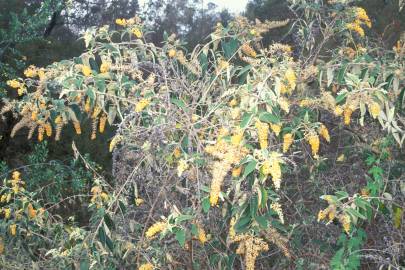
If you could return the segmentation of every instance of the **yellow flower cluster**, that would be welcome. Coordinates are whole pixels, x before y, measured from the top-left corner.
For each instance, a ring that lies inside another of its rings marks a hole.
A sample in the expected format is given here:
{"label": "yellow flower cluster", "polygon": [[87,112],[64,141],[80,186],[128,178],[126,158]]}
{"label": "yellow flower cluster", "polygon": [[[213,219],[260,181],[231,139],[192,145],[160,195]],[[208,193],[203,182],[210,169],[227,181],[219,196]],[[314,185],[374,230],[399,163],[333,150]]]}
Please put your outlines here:
{"label": "yellow flower cluster", "polygon": [[15,79],[11,80],[9,80],[5,83],[12,88],[16,89],[19,96],[23,95],[27,90],[24,84]]}
{"label": "yellow flower cluster", "polygon": [[354,10],[356,18],[353,22],[349,23],[346,24],[346,28],[351,31],[353,31],[357,33],[362,37],[366,36],[364,30],[361,25],[364,24],[369,28],[372,26],[371,21],[368,16],[366,12],[363,8],[357,7]]}
{"label": "yellow flower cluster", "polygon": [[81,134],[81,129],[80,122],[78,121],[74,121],[73,124],[76,134],[79,135]]}
{"label": "yellow flower cluster", "polygon": [[284,224],[284,217],[283,212],[281,206],[281,204],[277,202],[273,202],[270,206],[270,208],[276,212],[279,217],[281,223]]}
{"label": "yellow flower cluster", "polygon": [[211,183],[210,198],[210,202],[212,206],[217,205],[222,184],[224,179],[227,174],[231,169],[233,165],[237,164],[248,152],[246,148],[236,144],[238,142],[240,143],[241,139],[237,130],[236,133],[238,138],[234,139],[231,145],[221,138],[225,134],[226,130],[222,130],[218,136],[219,138],[215,145],[211,145],[206,147],[205,151],[219,160],[215,161],[212,165],[212,169],[211,173],[213,178]]}
{"label": "yellow flower cluster", "polygon": [[123,138],[122,135],[115,135],[111,141],[109,147],[109,152],[112,152],[116,146],[117,144],[121,142]]}
{"label": "yellow flower cluster", "polygon": [[102,133],[105,131],[105,128],[107,120],[107,116],[106,114],[102,114],[101,118],[100,116],[99,127],[99,132]]}
{"label": "yellow flower cluster", "polygon": [[[8,181],[11,185],[11,188],[13,192],[7,193],[2,194],[0,198],[0,202],[2,203],[6,202],[6,203],[10,202],[10,201],[12,197],[12,193],[17,193],[21,190],[22,191],[25,189],[22,187],[25,183],[20,179],[20,174],[18,171],[14,171],[12,175],[12,179]],[[6,208],[5,213],[7,215],[11,213]]]}
{"label": "yellow flower cluster", "polygon": [[118,25],[122,26],[126,26],[128,24],[127,20],[122,18],[119,18],[115,20],[115,23]]}
{"label": "yellow flower cluster", "polygon": [[218,66],[219,70],[221,70],[225,69],[229,67],[229,62],[225,60],[221,59],[218,61]]}
{"label": "yellow flower cluster", "polygon": [[85,102],[84,111],[88,113],[90,112],[91,108],[91,101],[89,97],[88,97]]}
{"label": "yellow flower cluster", "polygon": [[256,259],[261,251],[268,251],[269,248],[267,243],[263,240],[261,238],[246,234],[242,234],[242,235],[235,236],[234,241],[235,242],[239,242],[239,245],[236,251],[237,254],[241,255],[245,255],[245,264],[246,270],[253,270],[255,269],[255,265]]}
{"label": "yellow flower cluster", "polygon": [[324,138],[327,142],[330,142],[330,137],[329,132],[327,128],[324,124],[321,124],[319,130],[319,135]]}
{"label": "yellow flower cluster", "polygon": [[376,102],[374,101],[368,104],[368,109],[372,117],[375,119],[379,116],[381,112],[381,108],[379,104]]}
{"label": "yellow flower cluster", "polygon": [[15,224],[11,224],[9,227],[10,234],[13,236],[17,235],[16,234],[17,229],[17,225]]}
{"label": "yellow flower cluster", "polygon": [[271,54],[275,54],[276,52],[280,52],[284,53],[289,54],[293,51],[292,50],[291,46],[287,44],[276,43],[269,46],[269,53]]}
{"label": "yellow flower cluster", "polygon": [[349,233],[351,226],[351,220],[349,215],[347,214],[343,214],[339,216],[339,220],[342,225],[343,228],[346,233]]}
{"label": "yellow flower cluster", "polygon": [[344,111],[342,107],[339,105],[337,105],[334,109],[334,113],[336,116],[340,116],[342,115]]}
{"label": "yellow flower cluster", "polygon": [[229,101],[228,105],[232,107],[236,106],[237,104],[238,106],[238,102],[236,98],[234,98],[230,101]]}
{"label": "yellow flower cluster", "polygon": [[27,208],[28,216],[28,217],[32,219],[36,217],[37,213],[37,209],[36,211],[31,203],[29,203]]}
{"label": "yellow flower cluster", "polygon": [[277,137],[281,131],[282,126],[278,124],[270,124],[270,127],[272,131],[276,134]]}
{"label": "yellow flower cluster", "polygon": [[141,29],[138,27],[136,27],[132,29],[132,33],[136,36],[134,37],[141,38],[142,38],[143,35]]}
{"label": "yellow flower cluster", "polygon": [[14,193],[18,193],[20,191],[24,191],[24,188],[21,186],[25,185],[24,180],[23,182],[20,178],[20,172],[16,171],[15,170],[12,174],[12,178],[9,182],[11,183],[11,187]]}
{"label": "yellow flower cluster", "polygon": [[255,51],[249,44],[246,43],[241,46],[241,48],[242,52],[248,56],[251,57],[255,58],[257,55]]}
{"label": "yellow flower cluster", "polygon": [[84,76],[88,77],[89,76],[92,74],[92,71],[90,67],[86,65],[82,65],[81,68],[81,70]]}
{"label": "yellow flower cluster", "polygon": [[103,62],[100,66],[100,73],[106,73],[108,72],[110,68],[110,64],[106,62]]}
{"label": "yellow flower cluster", "polygon": [[137,16],[134,17],[129,19],[119,18],[115,20],[115,22],[117,25],[124,26],[130,26],[135,24],[139,24],[141,23],[141,19]]}
{"label": "yellow flower cluster", "polygon": [[354,110],[353,107],[349,106],[346,106],[343,112],[344,122],[345,125],[350,125],[351,120],[351,116]]}
{"label": "yellow flower cluster", "polygon": [[244,130],[238,127],[234,130],[234,132],[231,138],[231,143],[235,146],[239,146],[241,143],[243,139],[244,131]]}
{"label": "yellow flower cluster", "polygon": [[198,239],[200,242],[200,243],[204,245],[208,240],[207,236],[205,232],[205,231],[202,226],[198,224],[197,226],[198,232]]}
{"label": "yellow flower cluster", "polygon": [[314,132],[313,131],[309,133],[307,137],[307,140],[311,147],[312,154],[316,159],[318,156],[319,148],[320,144],[320,140],[318,135]]}
{"label": "yellow flower cluster", "polygon": [[153,264],[149,263],[145,263],[147,264],[143,264],[137,269],[140,270],[153,270],[154,268]]}
{"label": "yellow flower cluster", "polygon": [[234,217],[232,217],[230,221],[228,236],[231,241],[233,241],[234,240],[236,236],[236,232],[234,228],[234,226],[236,223],[236,218]]}
{"label": "yellow flower cluster", "polygon": [[296,78],[297,80],[294,70],[292,68],[288,68],[285,73],[284,75],[286,82],[287,80],[288,86],[285,92],[291,93],[296,87]]}
{"label": "yellow flower cluster", "polygon": [[271,175],[273,184],[274,184],[276,190],[279,190],[281,186],[281,176],[282,176],[280,163],[282,163],[281,155],[279,153],[275,152],[271,152],[269,158],[264,161],[262,167],[262,173],[267,176],[267,175]]}
{"label": "yellow flower cluster", "polygon": [[13,80],[9,80],[6,82],[8,86],[12,87],[13,88],[19,88],[21,85],[22,84],[18,81],[14,79]]}
{"label": "yellow flower cluster", "polygon": [[351,22],[353,23],[348,23],[346,24],[346,28],[351,31],[353,31],[357,33],[362,37],[366,36],[365,35],[364,29],[361,26],[361,25],[356,22]]}
{"label": "yellow flower cluster", "polygon": [[355,11],[356,11],[356,16],[357,20],[359,20],[363,22],[367,25],[368,28],[371,28],[371,21],[364,8],[358,7],[357,7]]}
{"label": "yellow flower cluster", "polygon": [[327,216],[328,218],[328,224],[333,221],[336,215],[336,207],[333,205],[329,205],[326,209],[322,210],[319,211],[318,216],[318,222],[322,221],[322,220],[326,219]]}
{"label": "yellow flower cluster", "polygon": [[327,218],[328,219],[328,223],[327,224],[331,223],[336,217],[342,225],[343,228],[346,233],[349,233],[351,226],[351,220],[350,216],[346,213],[342,213],[338,215],[337,216],[337,211],[335,203],[332,199],[332,196],[328,195],[321,197],[328,202],[329,206],[325,209],[319,211],[318,216],[318,222],[319,222]]}
{"label": "yellow flower cluster", "polygon": [[143,98],[145,99],[142,99],[137,103],[135,108],[135,112],[139,112],[138,113],[145,109],[150,103],[150,101],[151,100]]}
{"label": "yellow flower cluster", "polygon": [[102,203],[108,201],[109,197],[107,193],[103,192],[101,187],[99,186],[93,186],[91,189],[92,197],[90,202],[95,204],[97,208],[100,208],[102,205]]}
{"label": "yellow flower cluster", "polygon": [[239,177],[242,171],[242,166],[240,166],[238,167],[233,169],[232,172],[232,176],[235,177]]}
{"label": "yellow flower cluster", "polygon": [[256,129],[257,127],[258,133],[258,137],[261,150],[262,149],[266,149],[268,146],[268,137],[269,125],[266,123],[264,123],[259,120],[257,120],[255,124]]}
{"label": "yellow flower cluster", "polygon": [[283,135],[283,153],[286,153],[292,144],[294,140],[293,135],[291,133],[287,133]]}
{"label": "yellow flower cluster", "polygon": [[169,49],[168,54],[168,55],[170,58],[174,58],[175,57],[177,53],[175,49]]}
{"label": "yellow flower cluster", "polygon": [[33,65],[29,66],[24,72],[24,75],[29,78],[33,78],[33,77],[37,76],[38,72],[37,73],[37,68],[34,66]]}
{"label": "yellow flower cluster", "polygon": [[148,239],[149,239],[153,238],[156,234],[161,232],[165,230],[167,228],[167,224],[164,222],[157,222],[150,227],[149,227],[145,234]]}
{"label": "yellow flower cluster", "polygon": [[135,201],[135,205],[138,206],[142,205],[144,202],[145,201],[141,198],[136,198]]}
{"label": "yellow flower cluster", "polygon": [[173,156],[178,159],[179,158],[180,158],[182,153],[181,152],[180,148],[178,147],[176,147],[173,152]]}
{"label": "yellow flower cluster", "polygon": [[186,160],[182,159],[183,160],[179,160],[177,168],[177,173],[179,177],[183,174],[183,172],[187,170],[189,166]]}

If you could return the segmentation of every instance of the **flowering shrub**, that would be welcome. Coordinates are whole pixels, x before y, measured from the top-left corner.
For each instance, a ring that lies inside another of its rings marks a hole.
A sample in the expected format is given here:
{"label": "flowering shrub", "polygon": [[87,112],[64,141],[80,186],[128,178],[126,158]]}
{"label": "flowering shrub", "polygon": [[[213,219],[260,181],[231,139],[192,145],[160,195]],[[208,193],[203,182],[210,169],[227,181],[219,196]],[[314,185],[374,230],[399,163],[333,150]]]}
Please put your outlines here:
{"label": "flowering shrub", "polygon": [[[395,51],[367,52],[364,26],[370,28],[372,24],[364,9],[352,6],[340,11],[340,3],[329,3],[320,10],[311,9],[302,20],[311,20],[316,14],[327,15],[319,25],[325,39],[336,38],[342,41],[329,60],[317,59],[323,47],[313,48],[314,44],[305,44],[300,57],[293,58],[293,48],[287,44],[275,43],[264,49],[260,43],[262,35],[274,28],[287,26],[290,21],[249,22],[246,18],[238,17],[226,27],[218,24],[209,41],[187,54],[174,35],[166,36],[163,47],[157,47],[143,39],[149,33],[138,17],[115,21],[122,29],[114,32],[106,26],[87,30],[83,37],[88,51],[77,58],[56,63],[46,68],[28,67],[24,77],[6,82],[22,97],[8,102],[1,112],[12,111],[21,118],[11,131],[11,137],[27,127],[29,140],[36,134],[38,142],[44,140],[45,135],[59,141],[65,128],[73,128],[79,137],[83,118],[91,118],[91,139],[104,132],[106,124],[117,125],[117,133],[111,140],[109,150],[113,156],[113,173],[116,185],[112,188],[97,175],[90,192],[89,207],[92,214],[88,229],[74,225],[65,230],[69,237],[65,244],[48,250],[43,256],[44,261],[60,260],[59,267],[70,265],[80,258],[80,267],[94,268],[129,267],[135,265],[140,269],[162,268],[223,269],[268,269],[272,262],[258,259],[271,249],[279,249],[289,261],[295,257],[288,235],[293,229],[285,215],[285,192],[294,184],[291,179],[298,162],[319,166],[326,159],[322,157],[323,148],[334,141],[330,129],[369,125],[376,129],[375,121],[401,145],[404,139],[402,111],[404,46],[400,42]],[[339,222],[348,237],[355,236],[356,228],[372,211],[371,197],[339,191],[322,197],[328,204],[327,209],[320,209],[318,221]],[[383,187],[379,186],[372,196],[379,198]],[[10,227],[10,234],[16,235],[16,227]],[[36,209],[28,206],[28,214]]]}

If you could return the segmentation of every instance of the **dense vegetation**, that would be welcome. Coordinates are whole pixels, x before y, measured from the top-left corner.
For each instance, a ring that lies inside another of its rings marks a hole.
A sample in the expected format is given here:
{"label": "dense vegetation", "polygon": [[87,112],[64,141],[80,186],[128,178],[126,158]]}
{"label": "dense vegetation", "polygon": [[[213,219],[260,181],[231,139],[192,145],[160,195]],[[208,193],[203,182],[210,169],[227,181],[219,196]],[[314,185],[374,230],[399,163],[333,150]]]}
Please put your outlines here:
{"label": "dense vegetation", "polygon": [[[3,41],[0,53],[4,89],[1,108],[4,157],[0,167],[2,182],[0,190],[0,267],[4,269],[350,269],[403,269],[405,265],[405,192],[403,142],[405,138],[404,98],[405,88],[405,37],[376,35],[375,25],[381,23],[355,1],[250,1],[245,16],[232,17],[228,12],[197,12],[196,3],[151,1],[140,17],[129,13],[139,9],[136,1],[96,1],[90,6],[81,1],[48,1],[42,4],[20,1],[19,12],[1,16]],[[65,43],[75,49],[36,65],[19,57],[32,53],[27,48],[48,39],[58,22],[73,35],[81,34],[80,44],[68,38],[48,40],[54,49]],[[404,16],[401,1],[389,7],[393,20]],[[280,10],[277,19],[268,20],[266,10]],[[114,4],[128,13],[119,13],[101,7]],[[80,20],[89,23],[83,29],[65,24],[68,19],[75,26]],[[69,10],[84,10],[70,19]],[[31,22],[29,31],[21,25]],[[91,16],[91,9],[100,16]]]}

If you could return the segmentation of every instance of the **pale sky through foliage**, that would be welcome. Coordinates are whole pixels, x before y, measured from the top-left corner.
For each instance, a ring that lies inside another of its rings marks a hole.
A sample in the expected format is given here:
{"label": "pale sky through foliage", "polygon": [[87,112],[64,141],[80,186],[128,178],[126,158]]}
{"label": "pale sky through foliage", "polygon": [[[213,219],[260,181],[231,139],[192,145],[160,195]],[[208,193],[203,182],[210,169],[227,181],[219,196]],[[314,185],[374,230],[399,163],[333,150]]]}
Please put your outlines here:
{"label": "pale sky through foliage", "polygon": [[[233,13],[238,13],[242,12],[245,8],[248,1],[249,0],[204,0],[204,6],[207,7],[207,4],[211,2],[217,5],[219,10],[226,9]],[[147,0],[139,0],[139,3],[141,7],[146,3],[149,1]]]}

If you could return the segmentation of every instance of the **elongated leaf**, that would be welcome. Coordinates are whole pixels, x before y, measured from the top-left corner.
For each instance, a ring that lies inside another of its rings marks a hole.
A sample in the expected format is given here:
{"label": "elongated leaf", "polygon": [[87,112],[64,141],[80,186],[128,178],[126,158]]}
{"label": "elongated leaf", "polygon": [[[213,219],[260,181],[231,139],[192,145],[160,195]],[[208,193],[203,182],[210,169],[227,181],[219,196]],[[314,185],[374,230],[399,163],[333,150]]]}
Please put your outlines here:
{"label": "elongated leaf", "polygon": [[257,161],[255,160],[253,160],[249,162],[246,166],[244,172],[243,177],[245,177],[254,171],[256,167]]}
{"label": "elongated leaf", "polygon": [[259,225],[261,227],[264,229],[267,229],[268,227],[268,222],[266,218],[267,217],[261,216],[256,216],[255,219],[256,221]]}
{"label": "elongated leaf", "polygon": [[259,120],[263,122],[275,124],[278,124],[280,121],[280,119],[275,115],[268,112],[264,112],[259,115]]}
{"label": "elongated leaf", "polygon": [[233,38],[226,42],[222,41],[221,43],[224,54],[227,59],[229,59],[234,55],[237,50],[239,46],[239,43],[237,39]]}
{"label": "elongated leaf", "polygon": [[253,114],[251,113],[244,113],[244,116],[243,114],[242,119],[240,125],[241,128],[246,128],[249,124],[253,116]]}
{"label": "elongated leaf", "polygon": [[184,230],[182,229],[181,229],[177,231],[175,235],[176,235],[175,237],[177,241],[178,241],[182,248],[183,246],[184,248],[186,238],[186,234]]}
{"label": "elongated leaf", "polygon": [[176,224],[180,224],[181,222],[193,219],[195,217],[192,215],[178,215],[180,216],[176,217]]}
{"label": "elongated leaf", "polygon": [[365,216],[360,213],[356,210],[352,208],[348,208],[344,210],[346,211],[351,215],[355,217],[361,218],[361,219],[365,220],[366,218]]}
{"label": "elongated leaf", "polygon": [[247,229],[252,220],[251,217],[252,216],[246,216],[239,219],[234,226],[235,232],[240,233],[238,232],[242,232]]}

